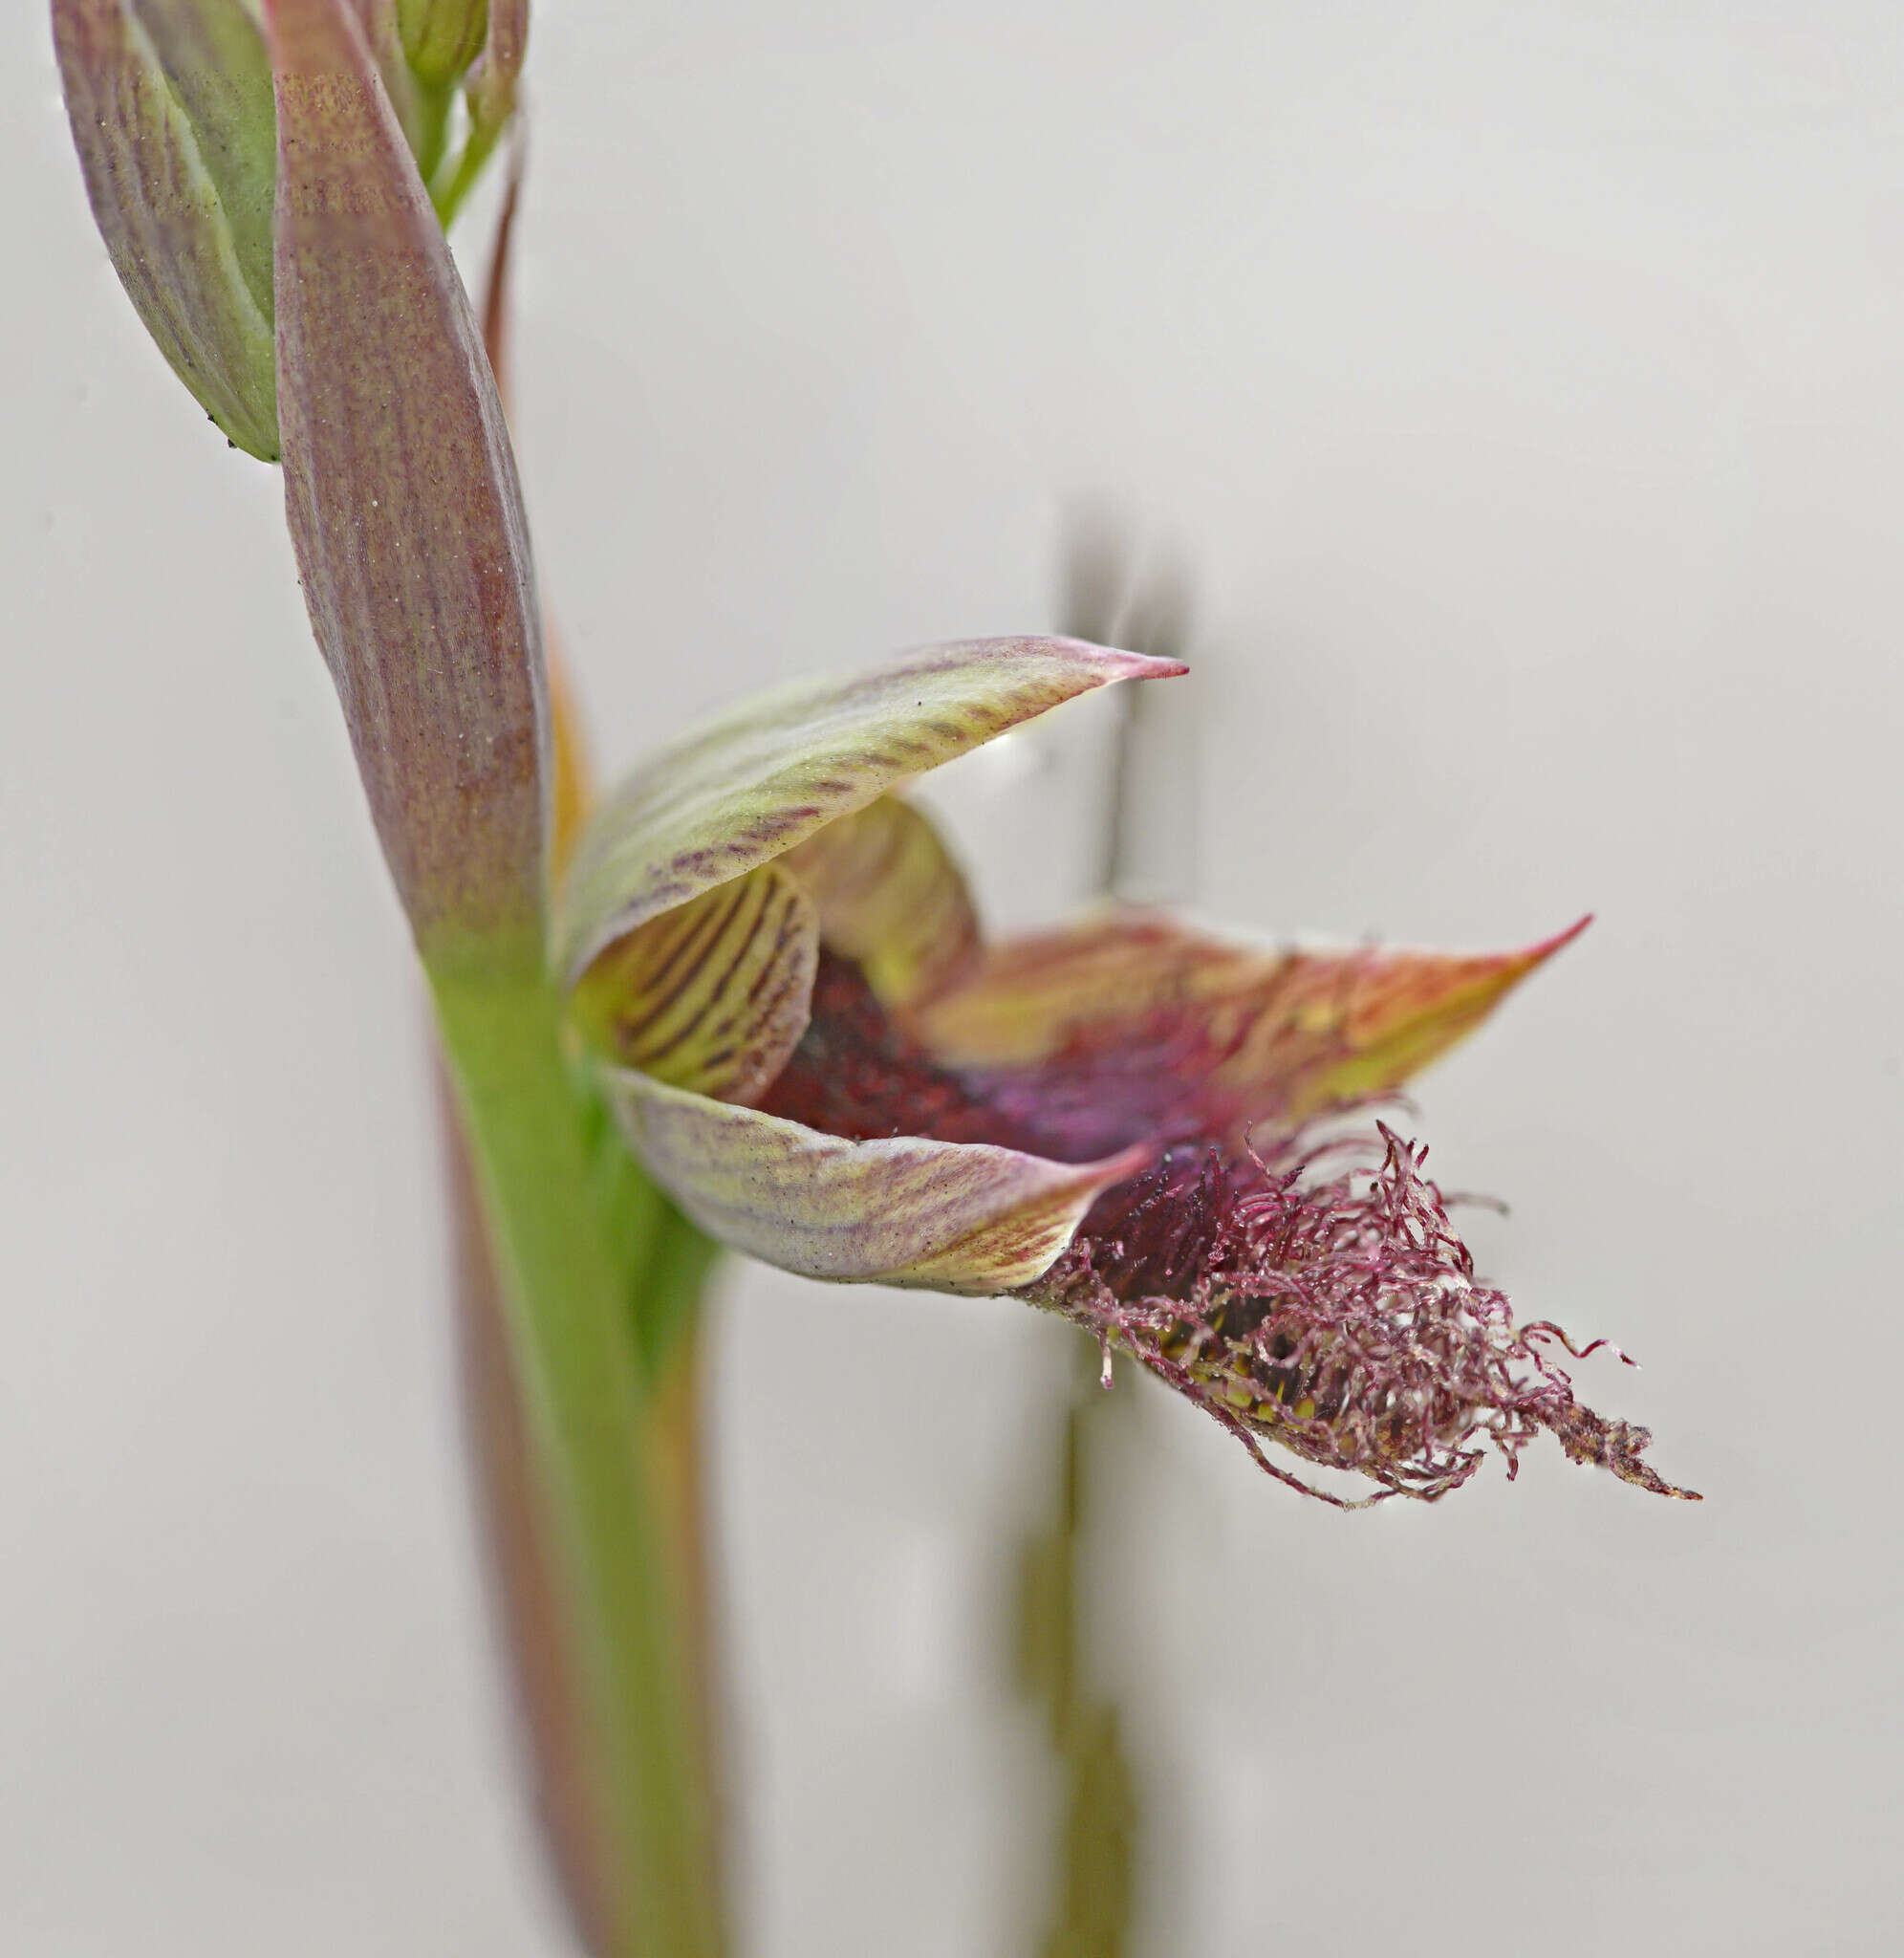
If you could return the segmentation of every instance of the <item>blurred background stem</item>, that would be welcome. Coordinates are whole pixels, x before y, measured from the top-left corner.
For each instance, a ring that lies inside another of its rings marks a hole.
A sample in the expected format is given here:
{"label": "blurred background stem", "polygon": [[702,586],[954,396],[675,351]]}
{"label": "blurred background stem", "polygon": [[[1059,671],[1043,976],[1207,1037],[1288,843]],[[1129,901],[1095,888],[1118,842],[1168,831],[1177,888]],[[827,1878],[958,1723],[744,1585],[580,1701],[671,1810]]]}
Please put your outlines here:
{"label": "blurred background stem", "polygon": [[[1092,1490],[1119,1428],[1128,1431],[1136,1381],[1128,1372],[1121,1393],[1111,1392],[1101,1355],[1087,1346],[1052,1404],[1056,1445],[1049,1525],[1024,1545],[1018,1606],[1018,1676],[1022,1689],[1041,1705],[1060,1773],[1062,1813],[1055,1831],[1050,1911],[1038,1947],[1041,1958],[1122,1958],[1130,1946],[1144,1809],[1137,1775],[1126,1752],[1117,1699],[1096,1678],[1105,1661],[1093,1626],[1102,1601],[1115,1597],[1124,1562],[1105,1541],[1093,1544]],[[1061,630],[1079,639],[1179,658],[1187,635],[1187,587],[1172,565],[1133,587],[1133,542],[1114,511],[1080,509],[1069,518]],[[1150,761],[1143,716],[1157,711],[1153,691],[1139,687],[1114,691],[1115,725],[1107,772],[1096,896],[1111,902],[1153,902],[1185,893],[1155,886],[1182,880],[1142,860]],[[1179,837],[1185,825],[1181,809],[1170,813]]]}
{"label": "blurred background stem", "polygon": [[1055,1891],[1037,1948],[1042,1958],[1119,1958],[1128,1949],[1140,1814],[1135,1774],[1123,1747],[1119,1709],[1114,1698],[1093,1689],[1088,1618],[1087,1534],[1093,1456],[1126,1398],[1103,1394],[1095,1352],[1084,1347],[1059,1422],[1053,1522],[1026,1544],[1021,1574],[1018,1664],[1021,1686],[1045,1710],[1049,1739],[1060,1770],[1063,1810],[1055,1836]]}

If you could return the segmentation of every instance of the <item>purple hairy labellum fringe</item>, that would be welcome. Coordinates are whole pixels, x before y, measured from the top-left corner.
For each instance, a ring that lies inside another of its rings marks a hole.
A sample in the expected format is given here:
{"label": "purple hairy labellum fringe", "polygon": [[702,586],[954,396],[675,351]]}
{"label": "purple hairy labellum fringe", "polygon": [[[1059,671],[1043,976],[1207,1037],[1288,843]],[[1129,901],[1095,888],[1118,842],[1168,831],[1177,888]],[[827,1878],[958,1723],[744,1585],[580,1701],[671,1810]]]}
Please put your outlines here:
{"label": "purple hairy labellum fringe", "polygon": [[[1449,1222],[1445,1197],[1422,1170],[1427,1151],[1375,1120],[1379,1162],[1355,1164],[1372,1139],[1352,1134],[1317,1142],[1305,1130],[1248,1140],[1239,1159],[1211,1143],[1174,1146],[1148,1171],[1100,1197],[1071,1248],[1027,1295],[1127,1352],[1233,1432],[1275,1479],[1339,1507],[1361,1507],[1401,1494],[1433,1501],[1466,1483],[1493,1445],[1515,1475],[1521,1449],[1545,1428],[1569,1455],[1658,1494],[1698,1499],[1663,1480],[1642,1458],[1649,1431],[1582,1406],[1553,1348],[1585,1358],[1607,1341],[1577,1348],[1550,1322],[1517,1323],[1505,1295],[1477,1280],[1470,1253]],[[1266,1439],[1324,1468],[1357,1472],[1381,1486],[1356,1502],[1313,1488],[1262,1453]]]}
{"label": "purple hairy labellum fringe", "polygon": [[[1545,1429],[1569,1455],[1657,1494],[1698,1499],[1665,1481],[1643,1459],[1648,1430],[1598,1415],[1578,1402],[1557,1352],[1584,1359],[1606,1341],[1578,1348],[1552,1323],[1517,1321],[1505,1296],[1481,1282],[1419,1148],[1357,1103],[1334,1111],[1326,1121],[1246,1122],[1195,1090],[1207,1055],[1167,1049],[1195,1039],[1179,1020],[1112,1054],[1073,1049],[1010,1074],[954,1071],[928,1057],[879,1006],[855,965],[823,950],[808,1032],[760,1104],[766,1111],[853,1140],[900,1134],[992,1143],[1075,1162],[1154,1137],[1151,1164],[1100,1195],[1056,1264],[1020,1294],[1130,1356],[1219,1421],[1274,1479],[1337,1507],[1360,1508],[1399,1495],[1433,1501],[1468,1482],[1492,1446],[1516,1474],[1522,1448]],[[1266,1440],[1322,1468],[1357,1473],[1378,1487],[1356,1500],[1316,1489],[1265,1453]]]}

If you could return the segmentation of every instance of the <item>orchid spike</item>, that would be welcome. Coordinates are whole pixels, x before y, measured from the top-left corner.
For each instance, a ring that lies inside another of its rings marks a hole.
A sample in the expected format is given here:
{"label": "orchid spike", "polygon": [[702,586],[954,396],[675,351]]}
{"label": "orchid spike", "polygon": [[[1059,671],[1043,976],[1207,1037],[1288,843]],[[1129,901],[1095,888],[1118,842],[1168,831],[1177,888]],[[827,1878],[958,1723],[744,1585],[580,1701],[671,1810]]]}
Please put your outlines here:
{"label": "orchid spike", "polygon": [[558,918],[556,957],[626,1135],[652,1173],[705,1230],[768,1262],[813,1277],[1025,1296],[1135,1358],[1244,1440],[1270,1474],[1327,1500],[1263,1451],[1264,1443],[1376,1485],[1368,1499],[1439,1496],[1469,1479],[1491,1441],[1509,1463],[1539,1430],[1639,1487],[1677,1495],[1641,1459],[1647,1433],[1583,1408],[1556,1359],[1557,1328],[1517,1322],[1504,1297],[1480,1283],[1418,1150],[1380,1123],[1346,1134],[1331,1120],[1385,1098],[1468,1031],[1587,922],[1520,951],[1497,954],[1256,948],[1131,910],[986,946],[959,870],[922,815],[889,793],[904,781],[1078,694],[1112,682],[1182,674],[1181,664],[1053,638],[934,646],[858,678],[787,690],[675,745],[630,777],[585,832]]}

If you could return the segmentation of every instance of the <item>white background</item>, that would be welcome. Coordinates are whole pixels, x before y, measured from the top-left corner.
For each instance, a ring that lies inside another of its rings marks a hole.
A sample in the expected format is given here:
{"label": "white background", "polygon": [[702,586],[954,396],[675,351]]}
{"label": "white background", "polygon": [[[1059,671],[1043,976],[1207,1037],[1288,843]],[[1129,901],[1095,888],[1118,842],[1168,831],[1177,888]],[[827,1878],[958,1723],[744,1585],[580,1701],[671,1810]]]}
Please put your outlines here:
{"label": "white background", "polygon": [[[1656,1502],[1541,1450],[1445,1505],[1345,1519],[1269,1487],[1212,1427],[1151,1394],[1103,1490],[1099,1677],[1120,1688],[1151,1805],[1142,1912],[1150,1952],[1886,1953],[1897,1948],[1900,1335],[1899,632],[1904,605],[1904,14],[1856,6],[639,7],[547,0],[534,22],[535,153],[524,231],[518,423],[543,579],[612,762],[759,682],[929,639],[1049,623],[1066,499],[1108,494],[1195,570],[1195,763],[1146,788],[1146,831],[1207,912],[1251,925],[1495,946],[1598,911],[1596,926],[1424,1085],[1422,1124],[1444,1178],[1513,1200],[1471,1234],[1525,1311],[1626,1342],[1648,1369],[1584,1368],[1589,1397],[1655,1425],[1660,1468],[1707,1490],[1701,1509]],[[11,1953],[509,1958],[560,1948],[514,1789],[464,1503],[422,1009],[295,587],[272,473],[224,446],[145,341],[88,222],[38,5],[10,8],[0,46],[0,600],[7,620],[0,741],[0,1947]],[[1012,1306],[822,1289],[737,1269],[719,1317],[712,1393],[748,1812],[744,1914],[760,1953],[1028,1951],[1046,1844],[1040,1736],[1001,1683],[1006,1568],[1049,1489],[1043,1414],[1066,1347]],[[1075,898],[1091,855],[1091,730],[1056,727],[943,794],[996,917],[1017,922]]]}

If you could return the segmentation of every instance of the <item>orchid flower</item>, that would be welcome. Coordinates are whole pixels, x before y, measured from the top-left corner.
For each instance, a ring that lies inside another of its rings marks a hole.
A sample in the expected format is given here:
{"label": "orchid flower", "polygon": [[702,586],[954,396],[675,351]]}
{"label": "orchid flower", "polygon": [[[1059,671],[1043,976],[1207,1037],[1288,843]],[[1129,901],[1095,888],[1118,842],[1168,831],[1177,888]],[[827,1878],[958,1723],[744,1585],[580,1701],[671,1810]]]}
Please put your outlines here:
{"label": "orchid flower", "polygon": [[1573,1456],[1661,1494],[1682,1495],[1641,1459],[1647,1432],[1583,1407],[1553,1350],[1574,1350],[1555,1326],[1517,1321],[1503,1294],[1482,1284],[1417,1149],[1382,1122],[1345,1135],[1317,1120],[1390,1096],[1585,925],[1509,954],[1255,949],[1148,913],[1112,911],[1054,931],[987,946],[961,872],[925,816],[893,792],[906,781],[1092,688],[1183,674],[1180,663],[1059,639],[1014,639],[934,646],[853,679],[791,688],[671,746],[628,779],[584,833],[556,927],[556,957],[626,1136],[655,1178],[705,1231],[762,1259],[811,1277],[1025,1297],[1132,1357],[1239,1435],[1275,1477],[1320,1495],[1261,1449],[1266,1441],[1325,1468],[1356,1471],[1385,1496],[1438,1497],[1469,1479],[1490,1441],[1514,1471],[1521,1447],[1545,1428]]}

